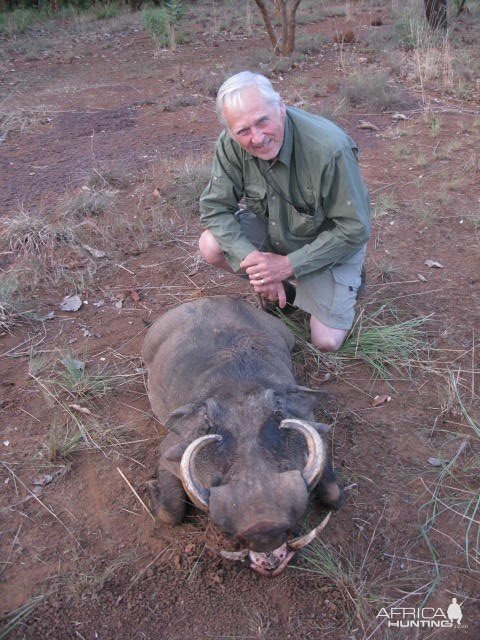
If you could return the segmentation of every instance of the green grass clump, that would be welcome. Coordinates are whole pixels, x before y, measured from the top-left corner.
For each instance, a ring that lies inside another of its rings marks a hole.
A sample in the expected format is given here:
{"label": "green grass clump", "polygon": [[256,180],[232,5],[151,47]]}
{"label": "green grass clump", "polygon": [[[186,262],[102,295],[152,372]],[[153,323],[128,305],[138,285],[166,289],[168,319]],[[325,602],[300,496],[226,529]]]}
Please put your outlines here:
{"label": "green grass clump", "polygon": [[356,360],[365,363],[373,370],[375,377],[386,379],[391,378],[392,370],[401,375],[406,371],[410,373],[414,367],[424,360],[428,345],[425,336],[425,325],[427,318],[415,318],[385,326],[379,318],[379,313],[374,313],[357,324],[350,335],[336,354],[339,360],[345,362]]}
{"label": "green grass clump", "polygon": [[46,595],[40,595],[31,599],[15,610],[11,612],[4,618],[5,624],[0,630],[0,640],[6,640],[19,625],[24,624],[28,618],[42,602],[46,597]]}
{"label": "green grass clump", "polygon": [[119,8],[117,3],[107,1],[95,5],[94,10],[94,14],[97,20],[107,20],[113,18],[117,16],[119,12]]}
{"label": "green grass clump", "polygon": [[99,398],[117,390],[120,385],[125,383],[126,375],[108,363],[88,366],[82,361],[75,359],[70,353],[66,353],[58,361],[50,377],[49,383],[54,390],[73,401],[84,401]]}
{"label": "green grass clump", "polygon": [[17,8],[12,11],[0,13],[0,33],[4,33],[10,36],[26,33],[32,26],[41,20],[45,19],[45,14],[37,10],[26,8]]}
{"label": "green grass clump", "polygon": [[149,7],[142,12],[141,21],[144,26],[154,41],[156,46],[161,47],[166,47],[168,43],[167,18],[166,12],[163,8],[155,7]]}
{"label": "green grass clump", "polygon": [[333,353],[322,353],[311,343],[307,327],[297,323],[295,319],[285,317],[280,310],[278,314],[294,334],[303,353],[315,360],[317,369],[324,368],[331,370],[340,375],[348,366],[360,363],[366,364],[372,370],[374,378],[389,380],[393,378],[393,371],[401,376],[410,375],[414,367],[421,366],[424,362],[428,348],[425,332],[425,327],[428,317],[417,318],[399,322],[394,312],[382,306],[377,311],[365,316],[360,314],[359,319],[338,351]]}

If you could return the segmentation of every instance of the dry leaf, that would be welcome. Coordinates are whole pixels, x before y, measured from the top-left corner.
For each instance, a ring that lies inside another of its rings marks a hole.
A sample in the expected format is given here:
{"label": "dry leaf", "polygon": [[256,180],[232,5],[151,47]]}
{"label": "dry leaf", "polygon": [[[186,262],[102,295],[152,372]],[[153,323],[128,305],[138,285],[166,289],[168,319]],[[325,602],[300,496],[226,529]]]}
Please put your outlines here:
{"label": "dry leaf", "polygon": [[157,198],[159,198],[161,196],[160,192],[158,188],[155,188],[153,192],[153,196]]}
{"label": "dry leaf", "polygon": [[439,467],[443,466],[444,463],[438,458],[434,457],[430,457],[429,459],[428,457],[428,463],[433,466],[435,467]]}
{"label": "dry leaf", "polygon": [[97,249],[86,244],[82,244],[82,247],[95,258],[103,258],[107,256],[106,252]]}
{"label": "dry leaf", "polygon": [[438,262],[433,260],[427,259],[424,264],[428,267],[433,268],[437,268],[441,269],[444,268],[442,264]]}
{"label": "dry leaf", "polygon": [[392,115],[392,119],[397,120],[408,120],[408,117],[404,114],[400,113],[396,113]]}
{"label": "dry leaf", "polygon": [[422,282],[426,282],[427,280],[427,279],[426,277],[419,273],[417,273],[417,278]]}
{"label": "dry leaf", "polygon": [[359,129],[367,129],[375,131],[379,131],[381,129],[374,124],[370,122],[366,121],[361,121],[359,125],[357,125],[358,130]]}
{"label": "dry leaf", "polygon": [[93,415],[91,411],[86,407],[83,407],[77,404],[69,404],[68,406],[73,409],[81,413],[89,415]]}
{"label": "dry leaf", "polygon": [[372,403],[372,407],[377,407],[386,403],[390,402],[392,398],[388,395],[376,395],[373,400]]}
{"label": "dry leaf", "polygon": [[131,290],[129,295],[133,302],[138,302],[140,301],[140,297],[139,293],[135,290]]}

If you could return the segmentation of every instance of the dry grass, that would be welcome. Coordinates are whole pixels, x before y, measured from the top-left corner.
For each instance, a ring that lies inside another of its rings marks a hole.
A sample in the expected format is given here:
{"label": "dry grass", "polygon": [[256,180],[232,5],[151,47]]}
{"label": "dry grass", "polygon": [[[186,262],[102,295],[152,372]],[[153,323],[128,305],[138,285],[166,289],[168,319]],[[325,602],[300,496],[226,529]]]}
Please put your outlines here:
{"label": "dry grass", "polygon": [[362,639],[381,637],[386,639],[391,637],[389,630],[384,625],[385,619],[378,619],[377,614],[383,606],[412,606],[421,604],[432,583],[431,567],[426,567],[418,571],[412,570],[411,566],[397,567],[393,572],[391,567],[385,566],[384,553],[378,550],[385,548],[380,528],[383,513],[374,524],[364,519],[357,519],[363,524],[352,535],[351,539],[345,546],[329,544],[321,539],[316,539],[302,551],[298,565],[291,568],[325,579],[325,585],[335,589],[335,610],[340,607],[341,613],[340,620],[345,633],[352,632],[352,637],[357,637],[356,632],[360,631]]}
{"label": "dry grass", "polygon": [[114,193],[103,190],[100,191],[87,189],[83,189],[79,194],[65,197],[59,206],[59,216],[67,220],[78,220],[88,216],[96,217],[105,214],[108,210],[111,204]]}
{"label": "dry grass", "polygon": [[8,107],[5,101],[0,106],[0,144],[6,140],[12,133],[21,133],[36,125],[40,121],[48,117],[48,110],[46,106],[32,107]]}
{"label": "dry grass", "polygon": [[14,327],[22,323],[26,320],[32,318],[32,312],[28,308],[25,302],[20,299],[18,289],[18,281],[14,274],[0,274],[0,335],[4,333],[11,333]]}
{"label": "dry grass", "polygon": [[353,106],[360,106],[366,109],[378,112],[404,108],[408,103],[403,94],[389,83],[389,74],[383,71],[375,71],[371,72],[356,72],[346,79],[342,81],[340,91],[342,96]]}
{"label": "dry grass", "polygon": [[57,225],[45,221],[45,217],[39,213],[29,211],[21,207],[15,214],[2,220],[2,227],[0,233],[0,239],[5,241],[11,250],[22,255],[26,255],[30,257],[44,254],[50,250],[56,245],[74,243],[75,237],[73,230],[68,226]]}
{"label": "dry grass", "polygon": [[480,491],[478,481],[480,474],[480,422],[474,418],[472,412],[478,405],[478,398],[473,396],[468,407],[464,397],[467,393],[471,394],[472,386],[465,384],[466,380],[465,372],[458,370],[449,372],[441,393],[441,411],[434,423],[431,436],[439,443],[438,456],[438,471],[434,473],[435,477],[422,479],[428,499],[419,510],[419,517],[424,538],[430,550],[437,569],[437,580],[440,580],[442,561],[440,547],[446,542],[457,550],[457,557],[464,557],[464,567],[475,574],[480,575]]}

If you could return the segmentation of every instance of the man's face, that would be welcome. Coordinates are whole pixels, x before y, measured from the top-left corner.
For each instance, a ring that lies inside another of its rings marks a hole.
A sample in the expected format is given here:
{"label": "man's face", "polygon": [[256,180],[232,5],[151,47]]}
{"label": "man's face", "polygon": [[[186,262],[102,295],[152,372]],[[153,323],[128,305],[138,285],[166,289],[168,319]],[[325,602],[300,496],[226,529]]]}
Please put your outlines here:
{"label": "man's face", "polygon": [[242,95],[242,106],[225,105],[223,115],[230,135],[242,148],[253,156],[265,160],[271,160],[277,157],[283,142],[285,127],[285,104],[269,104],[256,88],[254,87],[243,90]]}

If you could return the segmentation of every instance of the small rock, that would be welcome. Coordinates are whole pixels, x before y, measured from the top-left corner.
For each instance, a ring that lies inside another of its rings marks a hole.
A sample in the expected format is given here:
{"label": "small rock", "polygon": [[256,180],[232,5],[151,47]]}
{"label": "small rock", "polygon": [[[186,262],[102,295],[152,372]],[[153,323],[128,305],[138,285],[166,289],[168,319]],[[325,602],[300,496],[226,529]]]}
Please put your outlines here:
{"label": "small rock", "polygon": [[59,306],[62,311],[73,312],[78,311],[82,307],[83,303],[79,295],[72,296],[66,296],[62,301]]}
{"label": "small rock", "polygon": [[442,269],[444,268],[442,264],[439,262],[430,259],[426,259],[424,264],[428,267],[431,268],[437,268]]}

